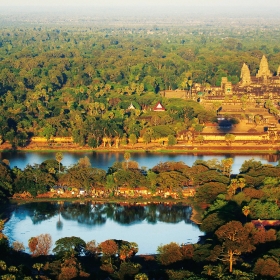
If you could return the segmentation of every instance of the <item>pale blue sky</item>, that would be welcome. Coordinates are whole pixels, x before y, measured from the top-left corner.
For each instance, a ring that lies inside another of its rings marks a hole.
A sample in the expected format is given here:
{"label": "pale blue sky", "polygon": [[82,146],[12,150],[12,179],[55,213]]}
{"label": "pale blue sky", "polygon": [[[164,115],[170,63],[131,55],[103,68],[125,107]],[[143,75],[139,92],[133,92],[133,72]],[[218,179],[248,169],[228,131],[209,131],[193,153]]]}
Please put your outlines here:
{"label": "pale blue sky", "polygon": [[259,7],[280,6],[280,0],[0,0],[0,6],[63,6],[67,6],[71,5],[76,6],[88,6],[86,5],[95,6],[103,6],[107,5],[114,6],[121,6],[125,5],[134,6],[155,5],[164,6],[168,5],[175,6],[173,5],[192,6],[199,6],[197,5],[212,6],[250,6]]}

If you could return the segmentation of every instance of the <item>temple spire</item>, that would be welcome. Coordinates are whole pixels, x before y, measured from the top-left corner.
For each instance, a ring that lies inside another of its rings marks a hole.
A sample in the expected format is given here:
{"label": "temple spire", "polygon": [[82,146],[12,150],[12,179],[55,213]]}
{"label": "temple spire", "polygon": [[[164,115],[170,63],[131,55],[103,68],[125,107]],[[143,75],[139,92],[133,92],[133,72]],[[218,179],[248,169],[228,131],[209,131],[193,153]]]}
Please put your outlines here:
{"label": "temple spire", "polygon": [[241,82],[242,86],[247,86],[251,84],[251,77],[249,68],[247,64],[245,63],[244,63],[241,70],[241,76],[240,76],[242,80]]}
{"label": "temple spire", "polygon": [[267,80],[267,78],[272,77],[272,74],[270,70],[269,69],[267,58],[266,58],[264,54],[263,56],[260,63],[259,69],[256,76],[258,78],[264,78],[262,79]]}

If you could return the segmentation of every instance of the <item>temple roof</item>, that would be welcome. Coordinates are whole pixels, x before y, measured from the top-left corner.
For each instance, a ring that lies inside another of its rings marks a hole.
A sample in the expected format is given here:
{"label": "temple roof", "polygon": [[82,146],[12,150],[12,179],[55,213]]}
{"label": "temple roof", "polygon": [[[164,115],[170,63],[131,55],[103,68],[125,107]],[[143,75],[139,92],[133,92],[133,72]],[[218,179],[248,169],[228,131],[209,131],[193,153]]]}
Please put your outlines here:
{"label": "temple roof", "polygon": [[165,109],[161,103],[160,102],[160,101],[154,106],[153,111],[165,111]]}

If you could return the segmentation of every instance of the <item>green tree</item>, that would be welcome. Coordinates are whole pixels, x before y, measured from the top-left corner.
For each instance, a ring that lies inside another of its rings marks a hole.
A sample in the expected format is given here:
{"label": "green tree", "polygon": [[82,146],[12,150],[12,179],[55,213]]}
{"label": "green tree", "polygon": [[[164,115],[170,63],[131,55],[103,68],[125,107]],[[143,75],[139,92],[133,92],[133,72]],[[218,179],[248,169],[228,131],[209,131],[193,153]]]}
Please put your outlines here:
{"label": "green tree", "polygon": [[130,144],[133,146],[137,143],[137,138],[135,134],[130,134],[129,139]]}
{"label": "green tree", "polygon": [[229,133],[225,135],[225,140],[228,145],[231,145],[235,140],[235,135],[233,134],[229,134]]}
{"label": "green tree", "polygon": [[176,262],[182,260],[183,256],[181,252],[180,247],[177,243],[173,242],[170,243],[166,245],[164,245],[158,246],[157,250],[158,254],[159,254],[157,258],[160,263],[164,265],[168,265]]}
{"label": "green tree", "polygon": [[200,144],[201,146],[202,144],[203,143],[205,139],[203,135],[198,135],[196,138],[196,139]]}
{"label": "green tree", "polygon": [[176,137],[172,135],[168,135],[168,145],[171,146],[175,145],[177,142],[177,141]]}
{"label": "green tree", "polygon": [[55,248],[54,246],[53,252],[60,257],[62,257],[68,254],[80,255],[85,251],[86,245],[85,241],[78,237],[73,236],[71,237],[66,237],[58,239],[55,243]]}
{"label": "green tree", "polygon": [[50,140],[50,138],[54,136],[56,132],[56,130],[52,125],[47,123],[44,127],[41,134],[48,140]]}

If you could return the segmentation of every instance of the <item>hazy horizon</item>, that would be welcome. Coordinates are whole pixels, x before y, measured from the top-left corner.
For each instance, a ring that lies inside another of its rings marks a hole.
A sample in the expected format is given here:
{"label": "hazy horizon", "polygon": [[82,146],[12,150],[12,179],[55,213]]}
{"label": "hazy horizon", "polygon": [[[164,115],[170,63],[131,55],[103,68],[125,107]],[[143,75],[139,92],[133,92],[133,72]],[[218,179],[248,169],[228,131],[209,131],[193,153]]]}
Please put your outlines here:
{"label": "hazy horizon", "polygon": [[[85,15],[89,16],[106,17],[110,16],[119,17],[153,17],[161,18],[169,17],[178,18],[187,17],[196,18],[213,17],[211,18],[220,17],[226,18],[235,17],[250,18],[252,17],[270,19],[278,18],[280,10],[280,1],[272,0],[262,1],[264,0],[235,0],[234,2],[225,0],[144,0],[102,0],[79,0],[78,4],[76,0],[12,0],[8,1],[0,0],[0,14],[13,16],[20,14],[21,16],[30,18],[30,16],[43,15],[52,16],[56,15],[65,17],[70,16],[81,16]],[[14,20],[18,20],[15,16]]]}
{"label": "hazy horizon", "polygon": [[0,6],[58,6],[109,6],[148,6],[146,5],[153,6],[155,5],[160,6],[174,6],[179,5],[184,7],[197,6],[205,6],[228,7],[237,6],[241,7],[245,6],[260,7],[264,8],[270,6],[280,6],[279,0],[269,0],[265,1],[261,0],[236,0],[230,2],[226,0],[172,0],[174,1],[166,0],[116,0],[103,0],[102,2],[98,0],[79,0],[78,5],[76,0],[50,0],[46,1],[38,0],[12,0],[8,1],[0,0]]}

